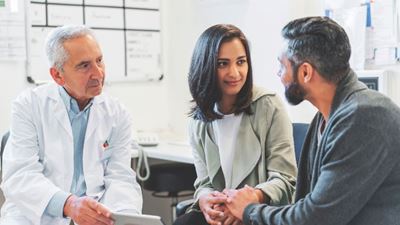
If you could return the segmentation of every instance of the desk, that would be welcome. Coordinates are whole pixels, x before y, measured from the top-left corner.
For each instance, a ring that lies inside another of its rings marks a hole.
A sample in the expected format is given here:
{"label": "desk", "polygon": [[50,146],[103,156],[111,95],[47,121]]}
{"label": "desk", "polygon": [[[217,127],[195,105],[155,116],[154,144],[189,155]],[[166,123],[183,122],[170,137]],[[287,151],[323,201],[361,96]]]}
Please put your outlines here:
{"label": "desk", "polygon": [[[143,147],[143,150],[147,153],[147,157],[150,158],[165,160],[193,164],[194,160],[193,159],[192,153],[189,145],[177,143],[177,144],[174,143],[162,142],[158,145],[153,147]],[[133,149],[131,153],[131,157],[133,158],[137,158],[138,156],[138,151],[137,149]]]}

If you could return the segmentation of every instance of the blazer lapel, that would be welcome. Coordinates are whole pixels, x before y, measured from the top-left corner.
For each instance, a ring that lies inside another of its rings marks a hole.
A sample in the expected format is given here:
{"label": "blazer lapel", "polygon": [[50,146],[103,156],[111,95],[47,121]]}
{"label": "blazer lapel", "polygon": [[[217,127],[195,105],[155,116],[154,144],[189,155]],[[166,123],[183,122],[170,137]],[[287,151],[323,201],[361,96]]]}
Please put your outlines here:
{"label": "blazer lapel", "polygon": [[213,180],[217,174],[221,166],[220,163],[220,159],[218,146],[215,144],[215,140],[214,133],[211,123],[209,124],[205,126],[207,126],[206,130],[204,147],[205,151],[205,158],[206,160],[208,173],[211,181],[213,182]]}
{"label": "blazer lapel", "polygon": [[261,144],[259,140],[255,134],[251,125],[250,116],[246,115],[243,115],[238,134],[238,138],[234,147],[235,148],[234,152],[235,152],[232,171],[233,176],[231,182],[232,188],[237,188],[243,181],[253,170],[260,158],[261,154]]}

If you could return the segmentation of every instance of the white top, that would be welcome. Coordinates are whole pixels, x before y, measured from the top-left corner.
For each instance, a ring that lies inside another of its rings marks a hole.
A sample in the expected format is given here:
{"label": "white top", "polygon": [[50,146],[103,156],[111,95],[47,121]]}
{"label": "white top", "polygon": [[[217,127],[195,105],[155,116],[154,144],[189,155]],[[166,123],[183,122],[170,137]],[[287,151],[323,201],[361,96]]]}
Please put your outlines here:
{"label": "white top", "polygon": [[222,169],[225,179],[225,187],[230,187],[232,178],[232,166],[235,153],[234,148],[235,141],[237,138],[241,120],[243,115],[243,112],[237,115],[231,114],[224,115],[218,111],[217,105],[215,105],[214,110],[219,114],[223,115],[223,118],[215,120],[212,123],[213,129],[215,133],[216,143],[219,149],[220,161]]}
{"label": "white top", "polygon": [[319,148],[320,144],[322,137],[323,134],[325,129],[325,122],[324,120],[320,122],[318,126],[317,139],[317,145]]}

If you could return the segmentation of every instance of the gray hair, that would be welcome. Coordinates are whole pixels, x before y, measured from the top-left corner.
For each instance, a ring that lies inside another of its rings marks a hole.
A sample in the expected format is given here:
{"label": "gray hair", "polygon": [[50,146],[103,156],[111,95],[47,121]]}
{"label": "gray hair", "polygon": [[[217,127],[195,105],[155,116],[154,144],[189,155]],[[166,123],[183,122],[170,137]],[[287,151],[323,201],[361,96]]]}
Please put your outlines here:
{"label": "gray hair", "polygon": [[59,70],[62,70],[63,65],[67,60],[69,56],[63,45],[65,41],[79,37],[89,35],[95,38],[93,32],[87,27],[83,25],[66,25],[64,26],[58,27],[51,31],[48,35],[46,39],[45,45],[45,49],[48,60],[50,67],[55,67]]}

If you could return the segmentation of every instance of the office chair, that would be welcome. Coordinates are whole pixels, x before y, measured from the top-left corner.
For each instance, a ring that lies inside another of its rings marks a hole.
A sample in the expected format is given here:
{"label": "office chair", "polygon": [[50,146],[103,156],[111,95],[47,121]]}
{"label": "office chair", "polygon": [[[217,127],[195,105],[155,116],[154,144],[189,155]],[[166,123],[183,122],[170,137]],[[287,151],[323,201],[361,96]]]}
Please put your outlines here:
{"label": "office chair", "polygon": [[3,154],[5,146],[9,137],[9,133],[10,134],[8,130],[2,137],[1,144],[0,160],[1,165],[1,169],[2,171],[3,163]]}
{"label": "office chair", "polygon": [[[304,123],[294,123],[292,124],[293,130],[293,134],[294,144],[295,154],[297,165],[298,165],[303,143],[304,143],[305,137],[306,136],[309,125],[310,124]],[[182,201],[177,204],[176,209],[176,217],[183,215],[188,208],[188,207],[194,203],[194,199],[190,199],[188,200]]]}
{"label": "office chair", "polygon": [[171,209],[172,207],[172,221],[174,221],[177,215],[176,211],[176,207],[178,202],[178,198],[188,196],[192,196],[194,191],[194,182],[197,176],[195,170],[194,165],[190,164],[182,163],[167,163],[165,164],[156,164],[150,166],[150,175],[148,179],[142,182],[143,188],[147,190],[152,191],[152,195],[156,197],[167,198],[172,198]]}
{"label": "office chair", "polygon": [[297,165],[299,164],[299,160],[303,144],[308,130],[309,124],[305,123],[294,123],[292,124],[293,128],[293,132],[294,144],[295,154]]}

